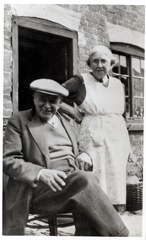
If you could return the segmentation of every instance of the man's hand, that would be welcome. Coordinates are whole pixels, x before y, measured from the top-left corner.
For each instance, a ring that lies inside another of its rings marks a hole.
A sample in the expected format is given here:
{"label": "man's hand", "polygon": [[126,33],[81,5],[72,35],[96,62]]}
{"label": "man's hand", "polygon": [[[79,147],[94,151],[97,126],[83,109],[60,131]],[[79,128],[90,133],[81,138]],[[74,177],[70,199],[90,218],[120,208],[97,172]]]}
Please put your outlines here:
{"label": "man's hand", "polygon": [[55,192],[57,191],[61,191],[63,186],[65,186],[66,183],[64,182],[64,179],[68,178],[67,177],[67,175],[62,171],[60,171],[52,169],[42,169],[39,174],[39,180],[40,180],[49,186],[50,189]]}
{"label": "man's hand", "polygon": [[79,154],[76,159],[76,163],[79,168],[79,169],[83,170],[87,170],[92,166],[92,162],[91,158],[87,153],[83,152],[84,153]]}

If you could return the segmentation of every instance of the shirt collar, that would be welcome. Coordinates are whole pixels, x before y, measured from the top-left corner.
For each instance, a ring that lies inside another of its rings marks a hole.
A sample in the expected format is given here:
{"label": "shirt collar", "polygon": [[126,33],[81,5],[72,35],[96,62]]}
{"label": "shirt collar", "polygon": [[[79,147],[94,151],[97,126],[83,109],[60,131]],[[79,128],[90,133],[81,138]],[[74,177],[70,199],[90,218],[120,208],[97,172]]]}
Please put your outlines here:
{"label": "shirt collar", "polygon": [[[100,83],[106,87],[108,87],[109,81],[109,77],[110,76],[106,75],[103,77],[104,78],[100,80],[100,81],[96,79],[96,81],[100,82]],[[90,72],[90,73],[95,79],[95,75],[94,77],[93,72]]]}
{"label": "shirt collar", "polygon": [[57,116],[56,115],[52,115],[54,116],[49,120],[47,122],[52,126],[55,128],[59,127],[58,126],[59,120]]}
{"label": "shirt collar", "polygon": [[105,75],[102,80],[104,86],[107,87],[109,83],[109,76],[107,75]]}

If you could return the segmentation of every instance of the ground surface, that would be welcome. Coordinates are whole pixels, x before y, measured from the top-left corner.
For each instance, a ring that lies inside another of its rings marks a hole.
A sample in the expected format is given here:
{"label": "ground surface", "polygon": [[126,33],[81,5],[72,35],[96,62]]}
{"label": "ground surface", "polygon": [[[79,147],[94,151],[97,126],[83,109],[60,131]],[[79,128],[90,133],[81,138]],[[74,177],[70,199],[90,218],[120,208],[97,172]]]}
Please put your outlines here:
{"label": "ground surface", "polygon": [[[126,211],[122,215],[121,213],[121,218],[122,218],[125,224],[129,230],[130,232],[129,237],[142,237],[142,211],[138,211],[134,213],[131,213]],[[47,229],[29,228],[27,226],[26,231],[26,235],[32,236],[33,235],[37,235],[48,236],[49,234],[49,230]],[[74,234],[75,229],[74,226],[70,226],[72,227],[60,228],[58,230],[59,236],[73,236]],[[46,224],[39,221],[32,222],[34,223],[32,224],[40,226],[40,225],[44,225]]]}

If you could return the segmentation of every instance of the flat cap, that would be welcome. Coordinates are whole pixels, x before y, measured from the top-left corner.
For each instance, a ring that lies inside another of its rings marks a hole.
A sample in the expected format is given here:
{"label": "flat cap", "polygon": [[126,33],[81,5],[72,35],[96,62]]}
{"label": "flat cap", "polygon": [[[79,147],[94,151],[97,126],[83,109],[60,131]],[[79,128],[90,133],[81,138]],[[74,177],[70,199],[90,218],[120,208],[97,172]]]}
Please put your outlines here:
{"label": "flat cap", "polygon": [[51,79],[38,79],[34,81],[30,84],[30,88],[34,91],[36,91],[51,95],[59,95],[64,96],[64,97],[69,95],[69,91],[57,82]]}

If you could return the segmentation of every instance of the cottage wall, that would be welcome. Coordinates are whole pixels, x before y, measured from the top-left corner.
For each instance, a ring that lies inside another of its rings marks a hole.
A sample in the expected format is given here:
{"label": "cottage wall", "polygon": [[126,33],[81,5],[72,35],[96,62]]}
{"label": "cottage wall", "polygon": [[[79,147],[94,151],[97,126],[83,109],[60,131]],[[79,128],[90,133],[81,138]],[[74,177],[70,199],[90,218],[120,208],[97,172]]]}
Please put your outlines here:
{"label": "cottage wall", "polygon": [[[4,7],[4,82],[3,105],[4,127],[6,124],[8,119],[11,115],[13,111],[12,94],[12,87],[13,83],[12,74],[13,69],[12,46],[12,16],[22,16],[33,17],[50,21],[60,24],[71,30],[76,31],[78,35],[78,64],[77,69],[78,73],[89,71],[86,62],[89,50],[94,46],[101,44],[108,46],[110,46],[110,42],[115,42],[128,43],[139,47],[144,48],[145,13],[144,6],[136,5],[79,5],[75,4],[43,5],[35,4],[31,5],[14,4],[12,5],[6,4]],[[142,163],[143,155],[143,129],[136,129],[129,132],[132,148],[135,156],[138,162]],[[134,164],[129,162],[127,172],[130,175],[136,175],[140,176],[139,168]]]}

